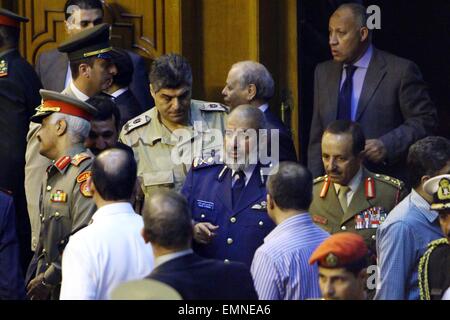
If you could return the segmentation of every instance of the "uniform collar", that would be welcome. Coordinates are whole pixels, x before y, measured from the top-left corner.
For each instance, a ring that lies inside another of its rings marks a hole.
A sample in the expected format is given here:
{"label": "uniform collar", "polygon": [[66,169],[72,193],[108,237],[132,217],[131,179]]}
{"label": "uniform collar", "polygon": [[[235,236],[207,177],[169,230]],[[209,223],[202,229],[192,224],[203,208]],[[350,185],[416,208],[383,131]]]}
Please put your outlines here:
{"label": "uniform collar", "polygon": [[90,97],[86,95],[77,88],[73,81],[71,81],[69,85],[74,95],[80,100],[85,102],[85,101],[89,100]]}
{"label": "uniform collar", "polygon": [[74,156],[81,153],[86,151],[85,147],[81,144],[76,144],[73,146],[67,151],[65,155],[56,160],[52,160],[52,166],[49,168],[55,168],[62,174],[64,174],[67,170]]}
{"label": "uniform collar", "polygon": [[[361,183],[363,176],[363,168],[361,165],[360,168],[358,171],[348,184],[348,186],[353,193],[356,192],[356,191]],[[337,184],[334,184],[336,194],[339,194],[339,192],[341,185]]]}

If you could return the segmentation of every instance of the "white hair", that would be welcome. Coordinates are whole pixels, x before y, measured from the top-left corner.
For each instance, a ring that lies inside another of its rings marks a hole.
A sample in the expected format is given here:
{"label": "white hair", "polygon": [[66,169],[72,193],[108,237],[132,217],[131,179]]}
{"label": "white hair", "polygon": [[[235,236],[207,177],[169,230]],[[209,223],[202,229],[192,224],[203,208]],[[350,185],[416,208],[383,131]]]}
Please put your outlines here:
{"label": "white hair", "polygon": [[66,114],[58,113],[54,113],[51,115],[50,122],[52,124],[56,124],[58,121],[63,120],[67,123],[67,133],[69,136],[72,143],[81,143],[85,141],[89,134],[91,127],[90,122],[82,118]]}

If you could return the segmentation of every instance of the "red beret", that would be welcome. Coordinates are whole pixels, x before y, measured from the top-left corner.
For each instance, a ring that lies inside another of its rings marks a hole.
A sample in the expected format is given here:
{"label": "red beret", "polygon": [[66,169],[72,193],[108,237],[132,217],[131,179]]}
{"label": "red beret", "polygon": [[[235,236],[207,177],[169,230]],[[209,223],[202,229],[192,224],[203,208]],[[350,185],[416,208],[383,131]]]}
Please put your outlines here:
{"label": "red beret", "polygon": [[313,253],[310,258],[309,263],[313,265],[316,261],[321,266],[327,268],[340,268],[352,263],[364,257],[368,253],[368,249],[362,237],[356,233],[345,232],[341,233],[337,233],[331,236],[321,243]]}

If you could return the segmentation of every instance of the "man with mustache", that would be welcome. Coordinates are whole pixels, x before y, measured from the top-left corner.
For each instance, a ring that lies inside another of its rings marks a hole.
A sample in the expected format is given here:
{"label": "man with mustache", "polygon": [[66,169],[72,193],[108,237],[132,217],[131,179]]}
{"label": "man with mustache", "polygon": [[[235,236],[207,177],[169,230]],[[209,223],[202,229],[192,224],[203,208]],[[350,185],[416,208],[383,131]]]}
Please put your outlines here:
{"label": "man with mustache", "polygon": [[267,213],[266,188],[266,178],[269,172],[265,172],[264,167],[261,163],[258,151],[260,135],[259,130],[266,128],[264,114],[258,109],[250,105],[242,105],[234,109],[228,116],[224,141],[225,147],[225,154],[224,163],[215,163],[196,159],[183,187],[182,192],[188,200],[195,224],[194,229],[194,251],[201,256],[208,258],[218,259],[228,262],[232,261],[243,262],[250,268],[253,257],[257,248],[262,245],[265,237],[271,232],[275,225]]}
{"label": "man with mustache", "polygon": [[432,178],[424,184],[424,190],[431,196],[433,196],[433,202],[431,208],[439,213],[439,222],[444,236],[445,237],[431,242],[428,246],[429,248],[419,262],[419,271],[420,295],[421,300],[450,300],[450,272],[447,271],[450,270],[450,173]]}
{"label": "man with mustache", "polygon": [[351,121],[339,120],[330,124],[323,134],[322,141],[322,159],[327,175],[314,180],[313,199],[310,211],[314,222],[328,232],[332,234],[344,231],[355,232],[361,235],[370,249],[375,252],[376,231],[391,210],[402,198],[404,189],[402,182],[391,177],[370,172],[363,166],[364,154],[364,148],[366,140],[360,125]]}
{"label": "man with mustache", "polygon": [[[72,80],[70,85],[61,93],[80,100],[85,101],[99,93],[110,85],[113,77],[117,72],[115,65],[111,63],[112,51],[109,41],[110,33],[108,24],[101,24],[81,32],[66,42],[60,45],[59,50],[68,54],[72,71]],[[40,184],[45,173],[45,169],[51,164],[49,160],[39,154],[39,143],[37,139],[37,133],[41,125],[38,123],[31,123],[27,138],[26,162],[25,171],[25,187],[32,232],[32,251],[36,248],[40,225],[39,212],[39,200]]]}

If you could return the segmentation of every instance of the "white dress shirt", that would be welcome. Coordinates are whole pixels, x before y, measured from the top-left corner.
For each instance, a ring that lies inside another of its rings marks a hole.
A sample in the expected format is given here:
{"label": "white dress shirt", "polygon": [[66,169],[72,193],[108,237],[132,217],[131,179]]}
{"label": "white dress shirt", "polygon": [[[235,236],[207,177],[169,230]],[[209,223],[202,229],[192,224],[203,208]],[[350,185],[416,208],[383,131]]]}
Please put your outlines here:
{"label": "white dress shirt", "polygon": [[85,102],[86,101],[90,99],[90,97],[85,94],[78,89],[73,82],[70,82],[69,86],[76,97],[80,100]]}
{"label": "white dress shirt", "polygon": [[113,289],[123,282],[141,279],[150,274],[152,270],[154,261],[151,246],[145,243],[140,233],[143,227],[142,217],[135,213],[130,203],[118,203],[104,206],[97,210],[93,217],[92,224],[72,235],[64,251],[62,261],[62,282],[60,296],[60,300],[106,300]]}
{"label": "white dress shirt", "polygon": [[72,82],[72,73],[70,67],[70,63],[68,63],[68,65],[66,75],[65,84],[64,88],[67,88]]}

